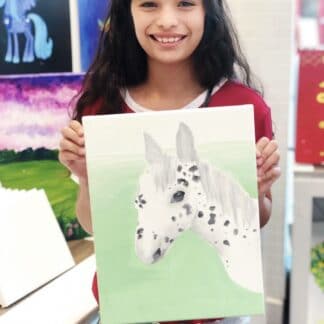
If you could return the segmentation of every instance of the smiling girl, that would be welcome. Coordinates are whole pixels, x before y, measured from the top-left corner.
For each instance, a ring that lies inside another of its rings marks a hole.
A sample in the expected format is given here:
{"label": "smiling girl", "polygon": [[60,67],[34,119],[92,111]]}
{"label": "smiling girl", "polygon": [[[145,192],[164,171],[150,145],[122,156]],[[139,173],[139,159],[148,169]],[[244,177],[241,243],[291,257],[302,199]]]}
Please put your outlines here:
{"label": "smiling girl", "polygon": [[[272,139],[271,115],[270,110],[260,95],[252,86],[250,69],[240,49],[239,44],[231,23],[226,13],[226,7],[223,0],[191,0],[187,1],[171,0],[112,0],[107,19],[110,19],[109,30],[103,31],[95,60],[86,75],[81,95],[76,106],[73,120],[62,131],[63,137],[60,144],[60,161],[74,174],[79,177],[80,188],[76,208],[78,218],[82,226],[91,234],[92,230],[83,130],[81,119],[83,115],[128,113],[177,109],[190,109],[204,107],[215,107],[233,105],[254,104],[254,110],[260,218],[261,227],[268,222],[271,212],[271,187],[280,175],[278,143]],[[246,323],[247,319],[227,319],[222,322]],[[96,277],[93,286],[96,298],[98,298]],[[205,320],[196,320],[192,323],[203,323]]]}

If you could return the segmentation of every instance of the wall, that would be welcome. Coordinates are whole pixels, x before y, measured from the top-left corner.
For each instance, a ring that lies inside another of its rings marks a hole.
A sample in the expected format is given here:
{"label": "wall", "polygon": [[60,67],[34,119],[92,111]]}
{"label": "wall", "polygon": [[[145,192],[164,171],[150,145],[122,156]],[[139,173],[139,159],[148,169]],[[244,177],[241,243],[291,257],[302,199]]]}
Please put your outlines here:
{"label": "wall", "polygon": [[[273,195],[274,200],[272,217],[269,224],[263,229],[263,248],[264,264],[265,286],[267,298],[267,323],[274,324],[281,323],[285,290],[285,278],[283,252],[284,248],[284,220],[286,177],[286,162],[288,127],[289,106],[290,102],[290,74],[292,50],[292,35],[293,29],[292,24],[293,2],[289,0],[228,0],[241,39],[253,71],[258,75],[264,86],[265,98],[272,109],[272,115],[275,126],[275,133],[280,145],[282,176],[278,183],[274,186]],[[266,322],[260,318],[258,322]]]}

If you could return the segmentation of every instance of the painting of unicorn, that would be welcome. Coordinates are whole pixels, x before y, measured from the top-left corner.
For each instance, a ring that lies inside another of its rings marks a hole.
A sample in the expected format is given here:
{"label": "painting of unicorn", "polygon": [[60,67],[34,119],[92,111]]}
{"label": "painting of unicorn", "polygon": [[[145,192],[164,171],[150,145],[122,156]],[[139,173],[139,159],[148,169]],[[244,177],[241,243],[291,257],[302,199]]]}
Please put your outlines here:
{"label": "painting of unicorn", "polygon": [[135,235],[135,250],[139,259],[146,264],[152,264],[159,261],[170,249],[176,242],[177,238],[189,229],[204,239],[217,253],[229,277],[237,284],[253,292],[262,292],[263,288],[261,264],[260,237],[257,199],[251,197],[233,176],[217,168],[210,163],[199,159],[195,146],[193,133],[187,125],[181,122],[176,135],[176,157],[166,154],[153,138],[148,134],[144,134],[145,152],[147,166],[139,179],[139,189],[135,200],[135,204],[138,214],[138,222]]}
{"label": "painting of unicorn", "polygon": [[26,12],[36,6],[36,0],[0,0],[0,8],[4,6],[3,22],[5,26],[7,34],[7,48],[4,60],[8,63],[20,63],[19,43],[18,36],[20,34],[24,34],[26,41],[22,58],[22,62],[32,62],[35,60],[35,56],[39,59],[45,60],[51,57],[53,49],[53,40],[49,38],[46,24],[44,20],[38,15],[34,13],[30,13],[26,14]]}

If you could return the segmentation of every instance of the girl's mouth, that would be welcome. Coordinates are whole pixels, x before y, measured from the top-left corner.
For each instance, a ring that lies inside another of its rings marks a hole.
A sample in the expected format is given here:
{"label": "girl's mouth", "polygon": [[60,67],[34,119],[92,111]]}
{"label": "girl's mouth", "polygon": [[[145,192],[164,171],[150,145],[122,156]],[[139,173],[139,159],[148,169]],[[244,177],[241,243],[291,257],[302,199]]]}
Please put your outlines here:
{"label": "girl's mouth", "polygon": [[182,41],[187,36],[179,36],[165,37],[153,35],[150,35],[150,36],[154,41],[158,42],[163,45],[174,45]]}

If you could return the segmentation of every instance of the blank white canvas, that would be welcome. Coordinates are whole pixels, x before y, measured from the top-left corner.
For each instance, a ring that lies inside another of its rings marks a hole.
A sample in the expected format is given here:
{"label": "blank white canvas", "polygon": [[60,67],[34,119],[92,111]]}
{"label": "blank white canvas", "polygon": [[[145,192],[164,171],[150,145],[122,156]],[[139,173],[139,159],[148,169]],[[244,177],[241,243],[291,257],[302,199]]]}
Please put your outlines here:
{"label": "blank white canvas", "polygon": [[0,187],[0,298],[0,305],[4,307],[10,305],[75,265],[75,263],[44,191],[35,189],[28,191],[11,190]]}

